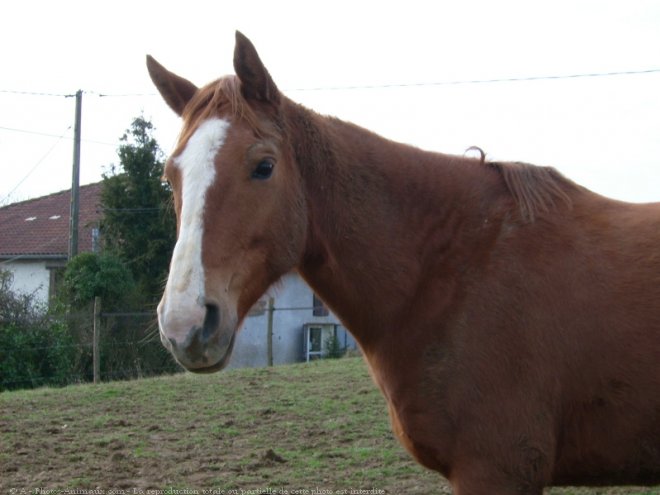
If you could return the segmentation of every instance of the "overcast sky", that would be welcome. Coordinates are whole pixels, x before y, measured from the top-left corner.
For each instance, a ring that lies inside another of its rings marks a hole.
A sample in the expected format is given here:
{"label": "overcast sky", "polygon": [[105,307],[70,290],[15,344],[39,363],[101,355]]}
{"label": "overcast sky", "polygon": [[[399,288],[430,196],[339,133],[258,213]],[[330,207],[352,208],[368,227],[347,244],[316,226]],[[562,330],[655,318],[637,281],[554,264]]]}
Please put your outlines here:
{"label": "overcast sky", "polygon": [[[432,150],[460,154],[471,145],[482,147],[491,159],[524,161],[557,167],[564,174],[599,193],[627,201],[660,201],[660,1],[611,1],[395,1],[211,1],[37,1],[5,2],[0,40],[0,205],[70,188],[71,180],[74,98],[61,97],[83,89],[82,161],[81,184],[98,181],[111,163],[116,163],[117,142],[133,118],[143,113],[157,128],[156,137],[166,153],[173,147],[180,122],[156,94],[145,69],[144,55],[150,53],[168,68],[200,85],[232,71],[234,32],[238,28],[253,41],[276,83],[288,96],[320,112],[349,120],[390,138]],[[656,70],[645,74],[466,84],[444,84],[451,82]]]}

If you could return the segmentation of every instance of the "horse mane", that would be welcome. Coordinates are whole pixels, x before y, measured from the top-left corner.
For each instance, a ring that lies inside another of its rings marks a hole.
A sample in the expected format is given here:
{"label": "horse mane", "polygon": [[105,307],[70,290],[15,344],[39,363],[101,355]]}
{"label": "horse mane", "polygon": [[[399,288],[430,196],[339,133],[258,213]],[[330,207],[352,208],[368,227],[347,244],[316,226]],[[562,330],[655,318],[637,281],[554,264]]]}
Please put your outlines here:
{"label": "horse mane", "polygon": [[519,208],[522,218],[530,222],[534,221],[537,214],[550,212],[562,204],[570,209],[573,204],[570,194],[571,191],[577,190],[579,186],[564,176],[554,168],[537,166],[520,162],[484,162],[489,166],[497,171],[501,176]]}
{"label": "horse mane", "polygon": [[[478,151],[481,164],[488,166],[497,171],[503,179],[508,190],[519,207],[522,218],[533,223],[537,214],[549,212],[561,204],[571,209],[572,202],[569,192],[580,187],[551,167],[542,167],[520,162],[493,162],[486,160],[486,155],[483,150],[477,147],[472,147],[465,151]],[[235,118],[243,120],[260,137],[272,134],[273,130],[264,128],[263,122],[245,98],[241,90],[241,83],[237,76],[225,76],[199,89],[185,108],[182,116],[185,122],[179,142],[184,144],[202,121],[215,116],[220,112],[227,112]]]}

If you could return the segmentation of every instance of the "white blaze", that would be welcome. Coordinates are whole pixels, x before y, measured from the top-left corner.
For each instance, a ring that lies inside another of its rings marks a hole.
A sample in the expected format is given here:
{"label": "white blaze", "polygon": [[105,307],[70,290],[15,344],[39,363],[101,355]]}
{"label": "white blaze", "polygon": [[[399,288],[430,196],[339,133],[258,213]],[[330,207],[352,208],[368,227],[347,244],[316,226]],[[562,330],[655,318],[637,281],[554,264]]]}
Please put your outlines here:
{"label": "white blaze", "polygon": [[182,184],[181,209],[178,239],[173,252],[168,279],[164,296],[159,307],[159,319],[162,323],[168,312],[176,312],[178,308],[187,311],[195,307],[201,311],[204,307],[204,272],[202,262],[202,251],[203,223],[206,195],[215,178],[215,157],[224,142],[229,124],[226,120],[214,118],[202,123],[189,139],[182,153],[174,159],[174,166],[180,171]]}

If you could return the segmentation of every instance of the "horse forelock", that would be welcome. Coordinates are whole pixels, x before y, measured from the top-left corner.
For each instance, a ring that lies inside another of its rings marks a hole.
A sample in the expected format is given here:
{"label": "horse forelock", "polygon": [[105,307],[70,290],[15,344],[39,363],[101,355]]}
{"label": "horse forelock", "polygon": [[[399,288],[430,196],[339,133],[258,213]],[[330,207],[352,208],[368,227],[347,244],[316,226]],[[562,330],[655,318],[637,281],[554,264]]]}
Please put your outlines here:
{"label": "horse forelock", "polygon": [[225,76],[199,89],[185,107],[182,115],[183,123],[182,130],[179,137],[177,149],[175,155],[181,152],[190,138],[202,123],[212,118],[222,118],[244,123],[258,136],[268,135],[268,130],[264,120],[260,118],[242,94],[240,80],[235,76]]}

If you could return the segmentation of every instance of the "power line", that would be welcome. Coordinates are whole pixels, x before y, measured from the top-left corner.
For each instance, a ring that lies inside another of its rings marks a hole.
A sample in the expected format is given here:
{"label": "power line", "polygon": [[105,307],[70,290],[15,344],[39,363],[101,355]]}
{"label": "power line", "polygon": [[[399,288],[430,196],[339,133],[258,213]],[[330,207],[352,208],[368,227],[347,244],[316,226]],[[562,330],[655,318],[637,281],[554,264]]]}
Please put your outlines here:
{"label": "power line", "polygon": [[[51,137],[60,138],[61,136],[60,135],[41,132],[37,131],[33,131],[22,129],[14,128],[10,127],[0,126],[0,130],[2,130],[22,133],[41,136],[47,137]],[[70,128],[70,125],[67,130],[67,132]]]}
{"label": "power line", "polygon": [[0,199],[0,204],[5,203],[12,194],[17,190],[44,161],[50,154],[60,142],[64,137],[67,132],[72,128],[69,125],[66,130],[59,136],[57,140],[48,150],[36,163],[28,172],[8,194],[1,200]]}
{"label": "power line", "polygon": [[150,97],[157,96],[157,93],[126,93],[120,94],[106,93],[93,91],[89,91],[85,93],[87,93],[95,95],[101,98],[110,98],[133,97],[143,97],[147,96]]}
{"label": "power line", "polygon": [[287,91],[331,91],[354,90],[383,89],[404,88],[427,87],[462,85],[470,85],[500,83],[546,81],[575,79],[586,78],[594,78],[637,75],[642,75],[660,73],[660,68],[659,68],[632,71],[619,71],[596,73],[582,73],[562,75],[554,75],[532,76],[480,79],[453,80],[433,82],[407,83],[400,83],[373,85],[356,85],[327,87],[295,88],[288,89]]}
{"label": "power line", "polygon": [[[51,97],[68,98],[75,97],[75,93],[70,94],[47,92],[28,91],[5,89],[6,90],[0,89],[0,94],[4,94],[26,96]],[[92,95],[100,97],[134,97],[157,96],[157,93],[127,93],[117,94],[94,91],[95,90],[86,90],[82,92],[87,95]]]}
{"label": "power line", "polygon": [[102,207],[95,210],[98,212],[117,212],[138,213],[148,211],[156,211],[161,210],[169,207],[166,205],[155,207],[147,207],[125,208],[110,208]]}
{"label": "power line", "polygon": [[19,95],[28,96],[53,97],[60,97],[67,98],[74,97],[76,94],[69,94],[46,92],[23,91],[17,90],[0,90],[0,93],[7,94]]}
{"label": "power line", "polygon": [[[0,126],[0,130],[8,131],[40,136],[47,137],[51,137],[60,138],[61,136],[53,134],[42,132],[16,128],[3,126]],[[113,143],[95,140],[86,139],[82,139],[81,141],[87,143],[103,145],[116,147],[120,143]],[[73,137],[69,136],[65,139],[73,139]]]}
{"label": "power line", "polygon": [[[357,90],[424,87],[460,85],[468,85],[501,83],[547,81],[625,76],[644,75],[660,73],[660,68],[652,68],[648,69],[619,71],[578,73],[570,74],[510,77],[481,79],[465,79],[409,83],[401,83],[325,86],[301,88],[285,88],[284,91],[326,91]],[[157,96],[157,93],[113,93],[91,90],[87,90],[83,93],[97,96],[101,98],[144,97],[150,97]],[[62,97],[72,97],[76,94],[63,94],[47,92],[39,92],[8,90],[0,90],[0,93],[20,95]]]}

